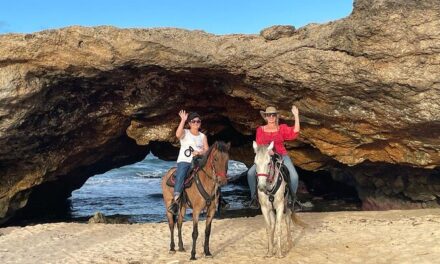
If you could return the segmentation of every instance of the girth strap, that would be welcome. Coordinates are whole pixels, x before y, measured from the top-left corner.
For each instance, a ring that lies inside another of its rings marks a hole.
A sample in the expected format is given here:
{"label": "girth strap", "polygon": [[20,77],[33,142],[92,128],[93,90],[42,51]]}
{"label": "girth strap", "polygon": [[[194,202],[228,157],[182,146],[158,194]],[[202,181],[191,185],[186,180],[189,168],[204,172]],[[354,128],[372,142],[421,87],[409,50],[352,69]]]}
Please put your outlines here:
{"label": "girth strap", "polygon": [[197,188],[204,199],[205,199],[208,208],[211,204],[211,203],[215,198],[215,192],[212,197],[209,195],[203,187],[203,186],[199,178],[198,171],[195,176],[195,181]]}

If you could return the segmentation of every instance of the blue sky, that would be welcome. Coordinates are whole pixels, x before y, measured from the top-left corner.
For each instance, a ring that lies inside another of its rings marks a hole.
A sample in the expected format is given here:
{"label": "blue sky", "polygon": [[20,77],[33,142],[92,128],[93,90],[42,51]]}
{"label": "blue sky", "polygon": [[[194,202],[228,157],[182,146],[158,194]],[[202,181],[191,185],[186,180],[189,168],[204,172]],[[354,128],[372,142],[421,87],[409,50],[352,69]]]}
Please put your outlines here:
{"label": "blue sky", "polygon": [[0,7],[0,34],[13,32],[22,33],[28,33],[51,28],[58,28],[73,25],[91,26],[110,25],[125,28],[175,27],[190,29],[198,29],[217,34],[244,33],[248,34],[257,33],[264,28],[275,24],[292,25],[298,28],[309,23],[322,23],[345,17],[351,13],[353,0],[214,0],[143,0],[127,0],[123,1],[109,0],[76,0],[72,1],[54,0],[2,0]]}

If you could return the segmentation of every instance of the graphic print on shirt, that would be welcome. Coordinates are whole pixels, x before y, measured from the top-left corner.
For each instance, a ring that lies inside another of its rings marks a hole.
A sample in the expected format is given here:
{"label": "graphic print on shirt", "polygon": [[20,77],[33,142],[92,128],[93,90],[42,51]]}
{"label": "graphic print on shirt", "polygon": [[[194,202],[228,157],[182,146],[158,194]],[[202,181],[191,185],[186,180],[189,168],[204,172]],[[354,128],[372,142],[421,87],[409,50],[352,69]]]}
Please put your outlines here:
{"label": "graphic print on shirt", "polygon": [[203,142],[203,138],[206,136],[202,133],[200,131],[198,136],[194,135],[187,129],[184,130],[185,135],[180,141],[181,146],[177,162],[191,162],[192,160],[193,153],[194,151],[198,151],[198,152],[202,151],[204,146]]}

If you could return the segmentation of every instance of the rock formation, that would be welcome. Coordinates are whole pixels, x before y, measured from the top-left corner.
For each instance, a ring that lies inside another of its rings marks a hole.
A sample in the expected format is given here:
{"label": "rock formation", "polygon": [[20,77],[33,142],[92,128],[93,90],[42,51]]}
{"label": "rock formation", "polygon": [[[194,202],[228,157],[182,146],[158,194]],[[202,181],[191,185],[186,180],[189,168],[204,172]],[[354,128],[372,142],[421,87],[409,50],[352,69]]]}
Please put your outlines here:
{"label": "rock formation", "polygon": [[249,163],[253,160],[251,142],[255,128],[262,123],[258,110],[274,104],[281,109],[284,121],[291,124],[290,106],[295,103],[300,110],[302,132],[299,139],[288,146],[296,165],[306,170],[328,170],[334,179],[356,186],[366,209],[407,208],[438,205],[440,190],[440,75],[438,69],[440,62],[440,4],[434,0],[356,0],[350,17],[324,24],[310,24],[301,28],[274,27],[262,35],[214,35],[203,32],[178,29],[119,29],[111,27],[72,27],[29,34],[7,34],[0,37],[0,222],[4,222],[21,208],[64,199],[94,174],[140,160],[150,151],[165,159],[175,156],[176,141],[173,135],[178,121],[177,113],[181,109],[200,111],[211,140],[223,139],[232,141],[231,157]]}

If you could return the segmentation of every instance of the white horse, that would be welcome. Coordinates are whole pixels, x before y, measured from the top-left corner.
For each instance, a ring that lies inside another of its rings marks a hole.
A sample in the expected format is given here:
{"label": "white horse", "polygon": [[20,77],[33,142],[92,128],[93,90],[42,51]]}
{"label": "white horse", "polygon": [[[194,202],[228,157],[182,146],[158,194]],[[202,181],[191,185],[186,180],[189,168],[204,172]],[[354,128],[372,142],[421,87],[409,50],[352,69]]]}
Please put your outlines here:
{"label": "white horse", "polygon": [[269,153],[273,148],[274,144],[272,141],[269,145],[259,146],[254,140],[253,147],[256,154],[255,159],[257,181],[258,183],[258,197],[261,208],[266,224],[266,229],[268,241],[268,247],[267,256],[273,256],[273,249],[274,235],[276,236],[277,256],[283,258],[281,243],[282,232],[281,227],[283,217],[286,222],[287,241],[289,250],[292,246],[291,229],[292,220],[296,223],[304,227],[306,226],[296,216],[294,212],[289,209],[286,205],[285,193],[286,183],[281,173],[275,174],[273,180],[269,183],[268,178],[272,172],[277,170],[271,170],[271,166],[274,166]]}

